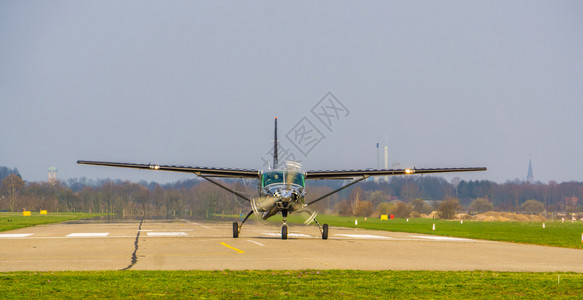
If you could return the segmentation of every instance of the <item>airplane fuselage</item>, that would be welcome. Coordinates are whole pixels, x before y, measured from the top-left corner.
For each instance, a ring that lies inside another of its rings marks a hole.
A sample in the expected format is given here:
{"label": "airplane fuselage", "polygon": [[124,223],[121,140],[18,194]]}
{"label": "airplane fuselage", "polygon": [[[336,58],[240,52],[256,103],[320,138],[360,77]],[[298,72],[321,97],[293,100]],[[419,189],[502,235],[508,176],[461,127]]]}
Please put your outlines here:
{"label": "airplane fuselage", "polygon": [[278,170],[273,170],[261,174],[258,187],[260,197],[252,200],[251,205],[254,212],[261,215],[264,220],[280,212],[286,214],[289,212],[300,211],[305,208],[305,181],[304,174],[298,171]]}

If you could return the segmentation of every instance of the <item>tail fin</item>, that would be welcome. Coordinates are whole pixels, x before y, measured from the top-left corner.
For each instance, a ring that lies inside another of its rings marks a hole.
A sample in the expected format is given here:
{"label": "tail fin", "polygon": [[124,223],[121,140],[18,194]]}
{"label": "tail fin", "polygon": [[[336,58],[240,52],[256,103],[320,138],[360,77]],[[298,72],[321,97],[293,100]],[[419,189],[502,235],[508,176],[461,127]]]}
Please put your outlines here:
{"label": "tail fin", "polygon": [[275,117],[275,121],[274,140],[274,158],[273,169],[277,169],[278,167],[278,148],[277,129],[277,117]]}

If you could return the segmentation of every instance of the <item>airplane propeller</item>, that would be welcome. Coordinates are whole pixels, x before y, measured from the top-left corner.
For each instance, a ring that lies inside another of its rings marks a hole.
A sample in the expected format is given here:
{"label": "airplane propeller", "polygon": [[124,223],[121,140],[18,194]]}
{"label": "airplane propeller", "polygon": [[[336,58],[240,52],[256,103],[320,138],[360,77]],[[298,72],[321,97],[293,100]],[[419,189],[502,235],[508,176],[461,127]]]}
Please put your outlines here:
{"label": "airplane propeller", "polygon": [[[317,213],[316,212],[313,212],[304,223],[306,225],[308,225],[312,223],[312,221],[313,223],[315,219],[317,215]],[[309,211],[305,211],[308,212],[309,214]]]}
{"label": "airplane propeller", "polygon": [[262,211],[263,212],[268,211],[269,209],[273,207],[273,206],[277,200],[277,198],[273,197],[258,197],[256,198],[252,198],[250,202],[252,210],[256,215],[260,215]]}

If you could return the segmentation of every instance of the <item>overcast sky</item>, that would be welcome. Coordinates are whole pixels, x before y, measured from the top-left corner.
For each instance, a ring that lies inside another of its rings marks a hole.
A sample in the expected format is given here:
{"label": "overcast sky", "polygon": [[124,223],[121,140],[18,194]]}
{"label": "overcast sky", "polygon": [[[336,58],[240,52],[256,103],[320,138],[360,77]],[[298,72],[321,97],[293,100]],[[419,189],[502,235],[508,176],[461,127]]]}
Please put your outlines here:
{"label": "overcast sky", "polygon": [[[487,166],[487,172],[458,175],[464,179],[486,179],[500,182],[525,178],[531,157],[536,181],[583,181],[583,1],[281,1],[0,1],[0,7],[0,165],[18,168],[25,181],[46,181],[48,167],[56,166],[59,178],[113,178],[167,182],[190,177],[194,175],[76,165],[77,159],[240,168],[265,168],[262,160],[273,144],[273,117],[278,116],[281,146],[301,160],[304,169],[377,168],[377,142],[381,144],[381,168],[384,164],[383,146],[388,146],[390,167],[397,162],[404,168]],[[304,128],[309,135],[297,136]]]}

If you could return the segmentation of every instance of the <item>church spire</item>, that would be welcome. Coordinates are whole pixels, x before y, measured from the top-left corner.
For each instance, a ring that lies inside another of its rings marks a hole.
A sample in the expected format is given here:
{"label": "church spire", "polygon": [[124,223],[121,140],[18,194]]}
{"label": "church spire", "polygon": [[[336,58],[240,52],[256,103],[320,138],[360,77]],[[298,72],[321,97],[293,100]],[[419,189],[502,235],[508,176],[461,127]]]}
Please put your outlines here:
{"label": "church spire", "polygon": [[527,176],[526,178],[528,183],[533,183],[534,181],[534,177],[532,167],[532,163],[530,158],[529,160],[529,164]]}

